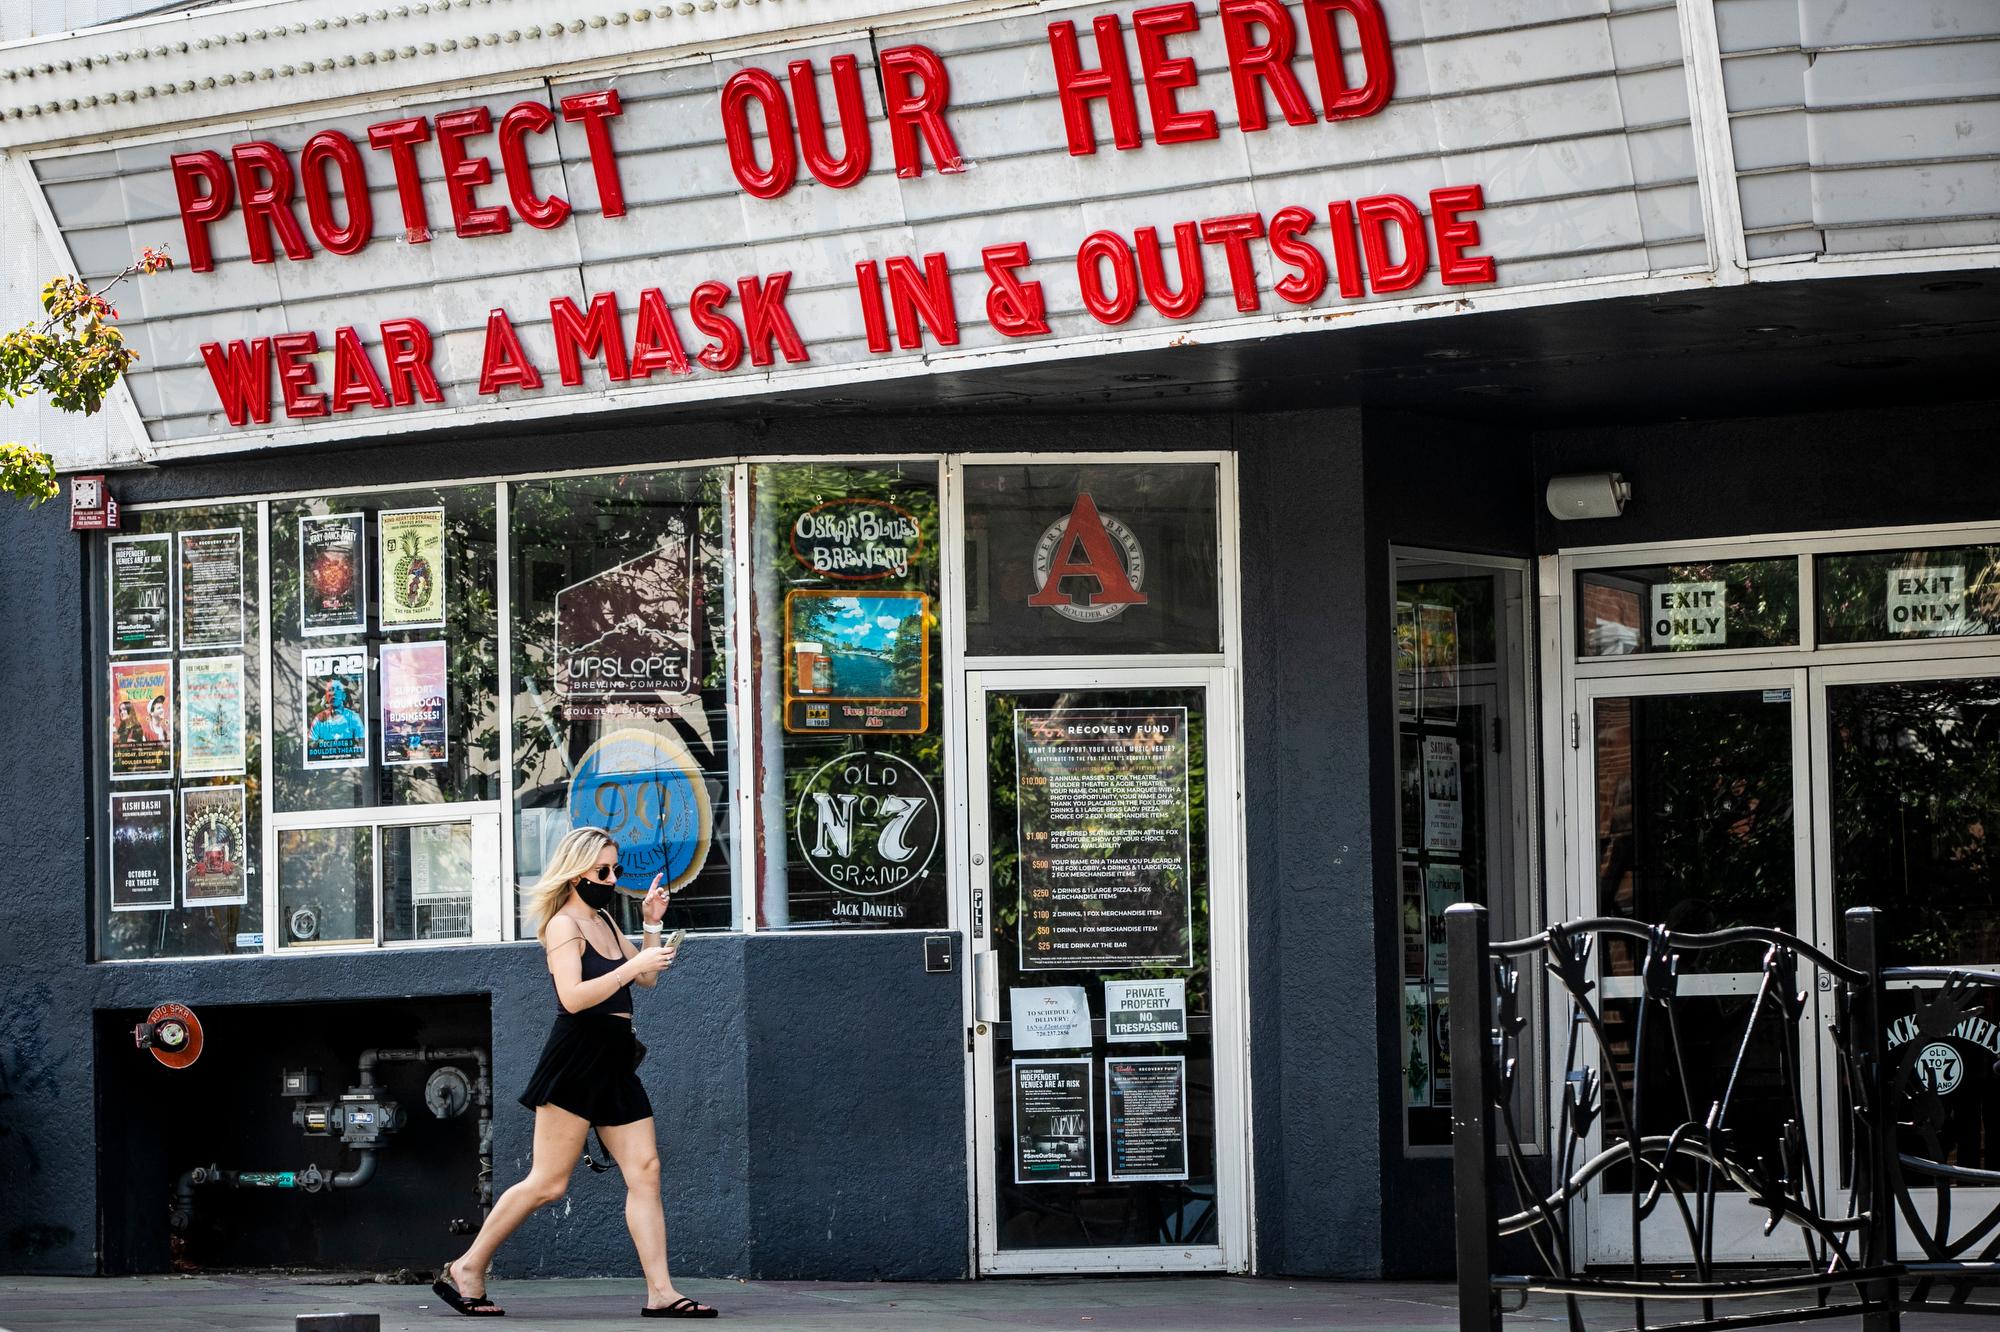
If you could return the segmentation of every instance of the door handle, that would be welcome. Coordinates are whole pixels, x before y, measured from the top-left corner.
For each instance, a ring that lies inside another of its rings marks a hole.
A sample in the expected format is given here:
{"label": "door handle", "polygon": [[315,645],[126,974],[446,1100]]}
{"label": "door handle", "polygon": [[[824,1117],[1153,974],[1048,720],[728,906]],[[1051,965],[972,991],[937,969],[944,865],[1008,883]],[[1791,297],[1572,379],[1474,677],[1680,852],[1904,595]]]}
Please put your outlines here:
{"label": "door handle", "polygon": [[999,1021],[998,1010],[997,962],[993,952],[981,950],[973,953],[974,1005],[974,1022],[991,1024]]}

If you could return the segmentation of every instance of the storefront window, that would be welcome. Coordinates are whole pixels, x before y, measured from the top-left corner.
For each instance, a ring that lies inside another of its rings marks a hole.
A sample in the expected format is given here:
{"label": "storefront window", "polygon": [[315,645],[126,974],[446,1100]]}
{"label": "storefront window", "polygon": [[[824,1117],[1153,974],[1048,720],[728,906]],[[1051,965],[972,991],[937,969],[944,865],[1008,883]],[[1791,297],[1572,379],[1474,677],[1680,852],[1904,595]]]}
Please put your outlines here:
{"label": "storefront window", "polygon": [[1458,902],[1480,903],[1492,910],[1495,939],[1528,933],[1533,916],[1528,874],[1524,584],[1520,571],[1398,556],[1395,615],[1399,876],[1403,1094],[1408,1147],[1448,1147],[1453,1090],[1445,910]]}
{"label": "storefront window", "polygon": [[1939,637],[1992,635],[2000,624],[2000,546],[1961,547],[1833,554],[1816,557],[1816,573],[1820,642],[1827,644],[1912,640]]}
{"label": "storefront window", "polygon": [[495,488],[469,485],[272,503],[270,617],[273,637],[272,741],[274,813],[495,800],[499,796],[498,667]]}
{"label": "storefront window", "polygon": [[667,928],[728,929],[739,919],[732,888],[731,743],[731,468],[690,468],[522,482],[511,487],[510,510],[516,911],[562,837],[575,825],[602,826],[620,844],[622,924],[636,933],[639,901],[657,875],[673,893]]}
{"label": "storefront window", "polygon": [[1694,563],[1590,571],[1580,574],[1578,642],[1583,657],[1596,657],[1796,646],[1799,642],[1798,565],[1794,558]]}
{"label": "storefront window", "polygon": [[758,828],[758,928],[936,928],[949,920],[943,842],[942,655],[939,641],[938,467],[930,462],[768,464],[751,467]]}
{"label": "storefront window", "polygon": [[101,958],[162,958],[262,951],[264,923],[260,867],[262,738],[260,707],[261,620],[258,611],[258,521],[254,504],[138,511],[128,530],[105,541],[95,570],[105,617],[96,644],[100,687],[97,734],[99,884],[95,895],[96,955]]}
{"label": "storefront window", "polygon": [[1214,464],[1145,462],[1076,465],[1055,463],[974,465],[965,469],[966,652],[970,656],[1079,655],[1146,653],[1209,654],[1221,652],[1218,471]]}

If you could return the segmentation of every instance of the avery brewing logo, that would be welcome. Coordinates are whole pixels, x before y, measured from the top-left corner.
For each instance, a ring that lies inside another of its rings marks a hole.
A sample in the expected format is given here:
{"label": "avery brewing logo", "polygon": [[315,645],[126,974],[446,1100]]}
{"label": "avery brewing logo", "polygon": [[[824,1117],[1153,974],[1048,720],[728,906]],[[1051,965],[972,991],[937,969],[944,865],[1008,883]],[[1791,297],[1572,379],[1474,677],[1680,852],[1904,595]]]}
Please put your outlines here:
{"label": "avery brewing logo", "polygon": [[[1142,590],[1145,574],[1145,554],[1133,530],[1114,516],[1101,514],[1089,492],[1079,494],[1070,514],[1046,528],[1034,549],[1032,566],[1038,590],[1028,600],[1029,605],[1054,609],[1058,614],[1080,622],[1103,622],[1117,617],[1129,606],[1147,603]],[[1096,584],[1065,588],[1068,579],[1091,579]]]}
{"label": "avery brewing logo", "polygon": [[[854,751],[827,762],[812,775],[799,799],[795,819],[795,840],[815,875],[837,890],[859,897],[878,897],[909,886],[924,875],[937,847],[940,830],[936,797],[925,777],[907,761],[886,753]],[[906,909],[898,904],[862,903],[837,914],[901,917]]]}

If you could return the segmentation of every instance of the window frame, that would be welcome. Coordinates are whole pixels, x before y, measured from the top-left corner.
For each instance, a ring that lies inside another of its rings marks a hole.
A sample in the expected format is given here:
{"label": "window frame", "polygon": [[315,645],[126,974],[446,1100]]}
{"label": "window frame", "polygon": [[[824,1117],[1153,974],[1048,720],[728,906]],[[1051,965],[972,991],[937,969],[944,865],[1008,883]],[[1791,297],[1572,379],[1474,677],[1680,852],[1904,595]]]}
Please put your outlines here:
{"label": "window frame", "polygon": [[[1517,581],[1519,607],[1511,609],[1503,596],[1495,599],[1496,698],[1502,700],[1515,721],[1506,778],[1520,793],[1512,803],[1488,795],[1489,817],[1496,806],[1508,815],[1507,862],[1487,874],[1489,903],[1508,875],[1516,879],[1511,895],[1524,935],[1542,928],[1548,917],[1542,830],[1544,816],[1545,756],[1541,718],[1545,702],[1538,687],[1544,646],[1538,636],[1547,614],[1538,615],[1535,560],[1393,543],[1388,548],[1386,584],[1390,634],[1382,645],[1390,675],[1391,713],[1386,771],[1395,818],[1400,818],[1401,718],[1394,705],[1396,661],[1393,623],[1405,568],[1420,571],[1425,566],[1483,570],[1496,578],[1511,573]],[[1450,1144],[1412,1144],[1410,1110],[1398,1076],[1397,1145],[1403,1159],[1450,1158]],[[1539,1155],[1539,1127],[1550,1112],[1541,1078],[1523,1080],[1533,1125],[1523,1125],[1526,1154]],[[1390,917],[1396,922],[1398,956],[1401,948],[1400,892],[1404,849],[1401,836],[1395,836],[1393,886],[1398,898]],[[1555,1036],[1550,1032],[1531,1030],[1526,1034],[1533,1060],[1544,1069]],[[1399,963],[1394,970],[1395,1001],[1400,1042],[1403,981]],[[1540,977],[1529,976],[1529,986],[1542,984]]]}

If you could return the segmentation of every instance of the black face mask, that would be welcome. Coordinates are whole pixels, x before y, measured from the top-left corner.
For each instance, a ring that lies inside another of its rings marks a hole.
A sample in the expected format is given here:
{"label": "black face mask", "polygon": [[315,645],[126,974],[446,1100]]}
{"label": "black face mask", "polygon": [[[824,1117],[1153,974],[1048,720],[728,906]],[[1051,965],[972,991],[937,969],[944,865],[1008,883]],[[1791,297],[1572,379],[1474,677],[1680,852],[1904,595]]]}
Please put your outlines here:
{"label": "black face mask", "polygon": [[615,883],[600,883],[586,877],[577,883],[577,892],[584,903],[593,910],[603,910],[613,902],[618,894]]}

